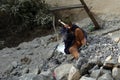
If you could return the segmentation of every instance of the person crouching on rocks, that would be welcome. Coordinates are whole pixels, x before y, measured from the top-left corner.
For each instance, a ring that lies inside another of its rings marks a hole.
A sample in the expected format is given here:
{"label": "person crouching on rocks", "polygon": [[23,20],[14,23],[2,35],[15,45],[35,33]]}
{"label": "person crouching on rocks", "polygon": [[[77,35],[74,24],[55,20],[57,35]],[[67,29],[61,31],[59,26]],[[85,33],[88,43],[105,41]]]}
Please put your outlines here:
{"label": "person crouching on rocks", "polygon": [[67,54],[72,54],[76,60],[77,59],[79,58],[79,54],[78,50],[81,46],[86,44],[87,36],[86,32],[82,29],[76,25],[74,23],[73,25],[71,21],[66,22],[68,23],[67,24],[61,21],[61,20],[57,20],[62,24],[63,24],[64,28],[63,26],[61,31],[63,32],[61,32],[63,35],[63,39],[65,46],[64,52]]}

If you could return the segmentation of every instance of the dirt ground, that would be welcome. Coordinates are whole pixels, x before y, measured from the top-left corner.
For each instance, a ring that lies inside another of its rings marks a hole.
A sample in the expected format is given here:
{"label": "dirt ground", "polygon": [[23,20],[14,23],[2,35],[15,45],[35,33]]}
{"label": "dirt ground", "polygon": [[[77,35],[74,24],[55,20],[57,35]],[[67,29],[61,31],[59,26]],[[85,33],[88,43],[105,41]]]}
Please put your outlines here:
{"label": "dirt ground", "polygon": [[[93,12],[95,15],[120,15],[120,0],[84,0],[90,9],[92,13]],[[48,3],[53,5],[54,6],[64,6],[76,4],[80,4],[80,0],[47,0]],[[73,11],[75,15],[76,12],[78,16],[78,12],[81,16],[79,17],[81,17],[85,16],[82,14],[87,14],[83,12],[83,9],[81,12],[81,8],[79,11]]]}
{"label": "dirt ground", "polygon": [[[120,0],[84,0],[89,7],[90,7],[92,12],[97,13],[113,14],[120,14]],[[62,6],[76,4],[80,4],[80,1],[78,0],[48,0],[46,1],[50,4],[52,4],[56,6]]]}

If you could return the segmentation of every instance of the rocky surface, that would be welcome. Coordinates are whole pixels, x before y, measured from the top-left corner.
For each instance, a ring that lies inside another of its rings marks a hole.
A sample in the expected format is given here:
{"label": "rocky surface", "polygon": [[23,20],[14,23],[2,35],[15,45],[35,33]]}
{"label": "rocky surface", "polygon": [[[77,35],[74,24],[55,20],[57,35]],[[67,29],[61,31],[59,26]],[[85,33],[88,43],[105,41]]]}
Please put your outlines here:
{"label": "rocky surface", "polygon": [[[88,44],[84,46],[83,46],[79,49],[80,55],[79,59],[75,61],[71,55],[65,55],[62,53],[55,50],[57,46],[61,44],[61,40],[57,41],[56,40],[56,35],[52,35],[52,34],[47,36],[35,38],[34,40],[28,42],[24,42],[19,45],[19,46],[11,48],[5,48],[1,50],[0,51],[0,80],[68,80],[97,80],[95,79],[102,80],[111,80],[116,79],[114,80],[119,80],[119,75],[120,75],[119,71],[120,67],[120,38],[119,33],[114,33],[110,31],[120,28],[119,25],[119,19],[113,18],[109,21],[105,21],[104,25],[102,22],[102,29],[101,29],[97,31],[89,32],[88,28],[91,24],[91,22],[89,22],[88,18],[87,18],[82,21],[84,22],[88,21],[88,24],[85,25],[80,22],[75,22],[82,25],[80,26],[85,29],[88,33]],[[117,22],[113,20],[117,20],[118,22]]]}
{"label": "rocky surface", "polygon": [[[118,64],[117,60],[119,55],[120,55],[118,44],[111,39],[110,36],[93,35],[89,35],[88,40],[88,42],[89,44],[85,46],[80,48],[80,57],[77,61],[73,59],[73,57],[69,55],[65,55],[62,53],[55,51],[54,50],[56,46],[60,41],[56,42],[55,39],[55,35],[48,35],[48,36],[37,38],[32,41],[28,42],[24,42],[19,45],[18,47],[10,48],[5,48],[1,50],[0,51],[0,79],[3,80],[46,80],[56,80],[54,79],[61,80],[67,80],[70,70],[72,66],[75,66],[80,72],[80,76],[77,77],[83,76],[87,76],[86,77],[82,77],[80,80],[93,80],[99,75],[100,69],[100,65],[101,67],[104,63],[106,58],[110,55],[112,55],[113,62],[107,62],[110,63],[112,65],[116,66],[116,64]],[[97,80],[111,80],[114,78],[109,77],[110,79],[107,77],[111,75],[106,74],[108,73],[111,74],[116,78],[118,77],[119,79],[119,72],[115,72],[116,70],[116,68],[111,68],[113,69],[112,73],[111,71],[103,73],[103,75],[99,77],[99,79]],[[99,65],[98,66],[98,67],[95,66]],[[118,70],[120,69],[118,68],[117,68]],[[68,79],[71,80],[73,79]]]}
{"label": "rocky surface", "polygon": [[[80,48],[80,56],[78,60],[74,60],[72,56],[70,55],[65,55],[62,53],[55,50],[57,46],[62,41],[56,41],[56,35],[50,35],[42,37],[35,38],[34,40],[28,42],[24,42],[19,45],[19,46],[11,48],[7,48],[7,47],[1,50],[0,51],[0,80],[120,80],[120,35],[119,37],[120,31],[116,31],[120,29],[120,17],[117,15],[120,15],[119,6],[119,0],[95,0],[89,1],[91,0],[86,0],[88,5],[89,6],[91,11],[96,15],[101,27],[101,29],[96,31],[90,32],[89,29],[90,26],[93,26],[93,24],[84,10],[76,10],[72,12],[77,15],[73,15],[73,13],[68,13],[73,11],[66,11],[65,14],[72,15],[76,19],[75,23],[81,27],[88,32],[88,43],[87,45]],[[56,5],[60,2],[60,5],[65,4],[66,6],[66,1],[59,1],[55,0],[57,3],[52,0]],[[79,3],[79,1],[77,0],[71,0],[70,3],[73,4]],[[0,45],[4,45],[4,41],[0,41]],[[48,0],[48,2],[51,2],[51,0]],[[69,4],[69,0],[67,4],[68,6]],[[114,2],[114,6],[112,5]]]}

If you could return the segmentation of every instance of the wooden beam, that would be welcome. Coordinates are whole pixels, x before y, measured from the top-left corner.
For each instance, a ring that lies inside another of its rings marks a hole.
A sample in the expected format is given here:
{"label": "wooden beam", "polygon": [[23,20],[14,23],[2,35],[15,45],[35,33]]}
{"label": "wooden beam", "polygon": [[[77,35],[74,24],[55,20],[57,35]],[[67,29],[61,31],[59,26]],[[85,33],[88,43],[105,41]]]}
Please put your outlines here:
{"label": "wooden beam", "polygon": [[95,25],[95,29],[99,29],[100,27],[98,23],[92,14],[84,1],[85,0],[81,0],[79,1],[83,4],[81,5],[84,5],[84,8],[90,18],[94,24]]}
{"label": "wooden beam", "polygon": [[53,28],[55,32],[57,40],[58,42],[59,38],[58,40],[58,35],[55,25],[55,16],[53,16]]}
{"label": "wooden beam", "polygon": [[56,11],[69,9],[79,8],[83,8],[85,7],[81,4],[77,4],[75,5],[66,6],[54,7],[50,8],[50,11]]}

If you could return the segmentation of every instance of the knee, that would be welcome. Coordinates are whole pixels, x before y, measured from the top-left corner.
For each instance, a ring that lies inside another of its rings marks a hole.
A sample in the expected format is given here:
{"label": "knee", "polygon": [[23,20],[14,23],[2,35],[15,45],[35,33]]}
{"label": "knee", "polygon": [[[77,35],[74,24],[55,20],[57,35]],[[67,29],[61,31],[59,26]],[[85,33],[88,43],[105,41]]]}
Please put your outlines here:
{"label": "knee", "polygon": [[69,50],[70,54],[71,53],[75,52],[73,51],[74,49],[74,47],[70,47]]}
{"label": "knee", "polygon": [[78,48],[72,47],[70,47],[69,50],[69,52],[73,55],[75,59],[78,59],[79,55],[79,53],[77,49]]}
{"label": "knee", "polygon": [[78,28],[76,28],[76,31],[80,31],[80,29]]}
{"label": "knee", "polygon": [[73,52],[77,50],[77,47],[73,46],[68,49],[70,50],[68,51]]}

